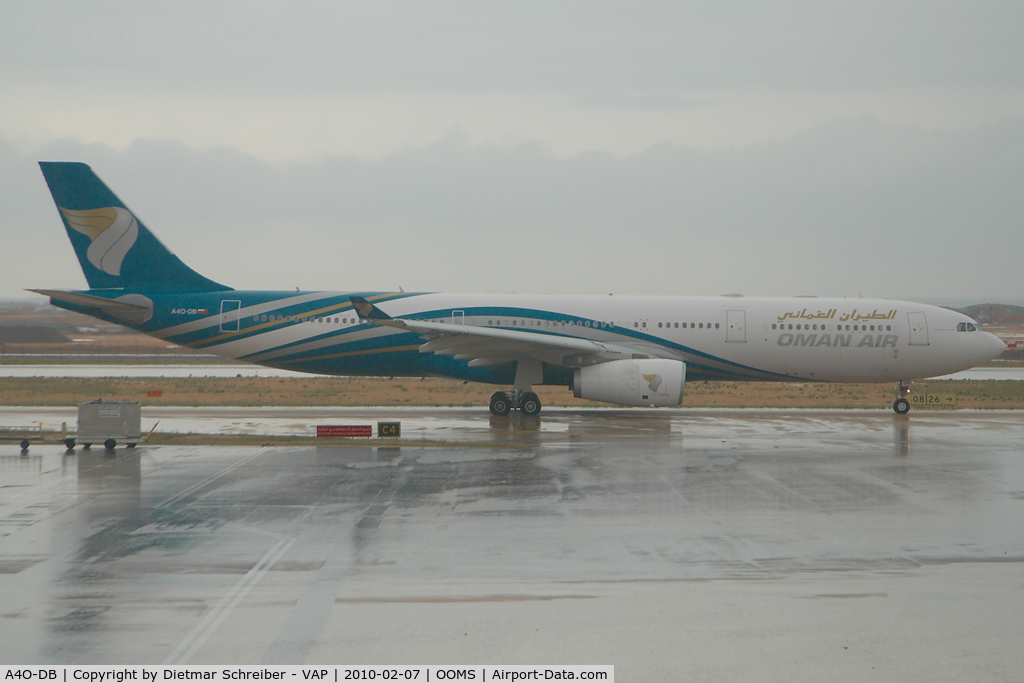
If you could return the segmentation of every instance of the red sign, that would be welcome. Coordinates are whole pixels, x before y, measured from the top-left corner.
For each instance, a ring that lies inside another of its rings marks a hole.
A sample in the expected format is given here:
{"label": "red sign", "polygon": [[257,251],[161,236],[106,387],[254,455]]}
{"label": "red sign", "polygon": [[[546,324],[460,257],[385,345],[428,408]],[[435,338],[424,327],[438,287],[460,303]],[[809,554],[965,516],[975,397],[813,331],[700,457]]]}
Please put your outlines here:
{"label": "red sign", "polygon": [[372,437],[372,425],[316,425],[317,437]]}
{"label": "red sign", "polygon": [[162,396],[162,391],[160,390],[149,390],[151,391],[147,391],[147,397],[158,397]]}

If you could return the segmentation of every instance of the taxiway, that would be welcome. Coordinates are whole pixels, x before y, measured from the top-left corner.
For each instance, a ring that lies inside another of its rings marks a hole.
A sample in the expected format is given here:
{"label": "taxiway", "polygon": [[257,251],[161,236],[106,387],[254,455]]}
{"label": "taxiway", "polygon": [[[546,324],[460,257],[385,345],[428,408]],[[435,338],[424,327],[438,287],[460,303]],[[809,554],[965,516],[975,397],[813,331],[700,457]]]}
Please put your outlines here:
{"label": "taxiway", "polygon": [[448,446],[160,447],[67,452],[36,445],[23,457],[14,444],[0,444],[0,655],[3,663],[613,663],[621,680],[819,680],[826,670],[831,680],[1010,680],[1024,667],[1024,420],[1015,412],[914,413],[907,419],[887,411],[547,410],[541,419],[493,418],[480,409],[333,409],[329,417],[301,408],[273,416],[251,411],[245,416],[192,409],[191,419],[318,421],[402,419],[405,435],[468,442]]}

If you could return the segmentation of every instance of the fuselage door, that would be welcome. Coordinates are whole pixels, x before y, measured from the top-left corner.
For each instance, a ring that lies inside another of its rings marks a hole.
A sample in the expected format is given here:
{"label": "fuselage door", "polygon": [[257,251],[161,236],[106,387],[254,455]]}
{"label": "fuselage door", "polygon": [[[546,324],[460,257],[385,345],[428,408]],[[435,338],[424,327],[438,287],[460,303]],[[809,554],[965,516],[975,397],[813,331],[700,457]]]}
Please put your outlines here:
{"label": "fuselage door", "polygon": [[222,300],[221,305],[219,324],[219,328],[221,332],[238,332],[240,323],[239,319],[241,304],[240,300]]}
{"label": "fuselage door", "polygon": [[726,342],[746,342],[745,329],[745,310],[727,310],[727,331]]}
{"label": "fuselage door", "polygon": [[908,312],[909,332],[909,345],[929,345],[928,330],[925,314],[922,312]]}
{"label": "fuselage door", "polygon": [[463,325],[465,321],[465,314],[464,310],[453,310],[451,316],[451,324],[458,325]]}

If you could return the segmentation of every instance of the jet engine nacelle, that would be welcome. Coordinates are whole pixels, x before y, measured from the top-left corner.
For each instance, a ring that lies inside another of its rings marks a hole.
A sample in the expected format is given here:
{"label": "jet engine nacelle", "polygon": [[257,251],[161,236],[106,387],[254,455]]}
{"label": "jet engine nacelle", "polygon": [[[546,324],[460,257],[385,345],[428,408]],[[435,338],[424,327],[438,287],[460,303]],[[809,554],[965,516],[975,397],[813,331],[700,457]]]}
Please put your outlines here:
{"label": "jet engine nacelle", "polygon": [[661,407],[681,405],[685,380],[685,364],[681,361],[662,359],[637,359],[612,361],[574,369],[574,395],[579,398],[630,406]]}

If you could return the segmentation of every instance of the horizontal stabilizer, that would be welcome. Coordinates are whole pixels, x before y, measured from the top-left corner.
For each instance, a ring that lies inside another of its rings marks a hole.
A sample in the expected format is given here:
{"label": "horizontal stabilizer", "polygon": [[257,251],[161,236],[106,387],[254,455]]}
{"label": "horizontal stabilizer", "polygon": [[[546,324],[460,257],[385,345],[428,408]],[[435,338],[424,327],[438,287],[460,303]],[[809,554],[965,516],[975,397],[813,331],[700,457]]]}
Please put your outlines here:
{"label": "horizontal stabilizer", "polygon": [[152,317],[153,309],[153,302],[146,297],[138,294],[128,294],[113,299],[77,292],[62,290],[52,290],[30,289],[30,291],[64,302],[88,308],[97,308],[123,321],[138,324],[144,323]]}

